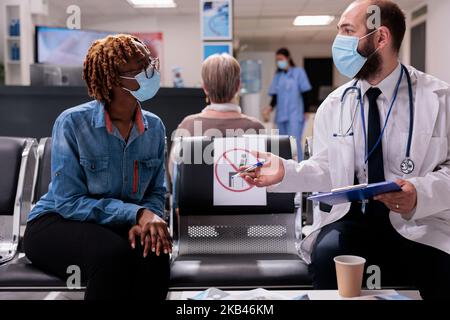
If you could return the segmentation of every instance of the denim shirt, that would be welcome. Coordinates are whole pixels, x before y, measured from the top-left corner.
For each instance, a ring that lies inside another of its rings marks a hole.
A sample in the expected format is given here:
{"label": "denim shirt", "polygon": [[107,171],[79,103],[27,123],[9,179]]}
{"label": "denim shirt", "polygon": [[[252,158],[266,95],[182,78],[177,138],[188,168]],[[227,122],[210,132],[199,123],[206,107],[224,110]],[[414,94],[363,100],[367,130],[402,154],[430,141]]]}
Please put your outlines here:
{"label": "denim shirt", "polygon": [[134,124],[127,142],[123,139],[118,130],[112,123],[103,103],[96,101],[92,101],[64,111],[57,119],[54,125],[52,135],[51,180],[48,193],[41,198],[30,213],[28,222],[48,212],[54,212],[69,220],[88,221],[106,225],[135,224],[137,212],[142,208],[146,208],[159,216],[163,215],[166,189],[165,184],[165,129],[163,123],[156,115],[137,107]]}

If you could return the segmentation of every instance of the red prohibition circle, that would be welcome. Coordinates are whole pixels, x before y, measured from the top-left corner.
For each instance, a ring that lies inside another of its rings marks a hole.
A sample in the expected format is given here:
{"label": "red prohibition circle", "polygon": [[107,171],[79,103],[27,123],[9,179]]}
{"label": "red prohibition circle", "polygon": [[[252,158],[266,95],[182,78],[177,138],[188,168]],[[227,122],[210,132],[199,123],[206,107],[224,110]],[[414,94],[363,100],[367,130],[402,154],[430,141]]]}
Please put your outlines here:
{"label": "red prohibition circle", "polygon": [[[218,171],[217,170],[219,162],[223,157],[233,169],[237,172],[239,171],[237,167],[226,157],[226,154],[235,151],[242,151],[248,154],[252,154],[249,150],[237,148],[235,148],[224,152],[218,159],[214,170],[215,176],[220,185],[224,188],[230,191],[235,192],[245,192],[253,188],[254,188],[254,186],[248,185],[250,187],[240,190],[236,190],[229,187],[223,183],[220,179],[218,175]],[[248,184],[245,180],[243,181],[247,184]],[[259,161],[258,157],[256,161]]]}

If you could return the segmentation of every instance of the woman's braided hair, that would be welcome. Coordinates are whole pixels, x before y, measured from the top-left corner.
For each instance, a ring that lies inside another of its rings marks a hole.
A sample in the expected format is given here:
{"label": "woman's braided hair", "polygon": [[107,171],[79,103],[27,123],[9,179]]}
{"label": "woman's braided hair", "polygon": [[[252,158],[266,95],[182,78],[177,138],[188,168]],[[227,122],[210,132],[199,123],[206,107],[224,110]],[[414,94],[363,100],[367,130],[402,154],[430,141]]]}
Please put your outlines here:
{"label": "woman's braided hair", "polygon": [[112,98],[112,90],[114,86],[120,86],[118,66],[127,63],[130,57],[134,55],[143,55],[135,43],[136,42],[146,45],[136,37],[125,34],[119,34],[117,35],[110,35],[105,38],[97,40],[93,43],[89,49],[84,62],[83,71],[83,78],[87,85],[89,95],[99,101],[110,103]]}

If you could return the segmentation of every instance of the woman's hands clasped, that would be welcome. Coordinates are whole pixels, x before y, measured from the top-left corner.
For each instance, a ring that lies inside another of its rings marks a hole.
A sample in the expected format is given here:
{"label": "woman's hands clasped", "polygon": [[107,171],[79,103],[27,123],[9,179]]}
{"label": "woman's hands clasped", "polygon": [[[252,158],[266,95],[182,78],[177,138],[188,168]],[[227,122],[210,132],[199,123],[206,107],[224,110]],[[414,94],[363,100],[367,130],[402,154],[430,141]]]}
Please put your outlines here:
{"label": "woman's hands clasped", "polygon": [[148,209],[142,209],[137,216],[137,221],[138,223],[129,230],[129,240],[132,248],[135,249],[136,245],[136,239],[139,235],[141,244],[144,248],[143,253],[144,259],[150,250],[158,256],[163,252],[166,254],[172,253],[172,239],[169,233],[166,222]]}

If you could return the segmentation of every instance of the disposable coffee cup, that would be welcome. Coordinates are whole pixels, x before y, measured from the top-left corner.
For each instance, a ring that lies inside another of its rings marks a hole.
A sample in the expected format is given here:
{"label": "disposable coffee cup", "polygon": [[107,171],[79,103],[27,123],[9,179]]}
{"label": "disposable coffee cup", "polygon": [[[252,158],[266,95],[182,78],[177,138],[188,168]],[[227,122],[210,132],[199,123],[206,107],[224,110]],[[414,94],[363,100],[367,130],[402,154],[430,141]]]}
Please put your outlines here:
{"label": "disposable coffee cup", "polygon": [[336,272],[338,288],[339,294],[343,297],[350,298],[355,297],[359,297],[361,294],[361,290],[364,270],[364,266],[366,262],[364,258],[357,256],[345,255],[334,257]]}

